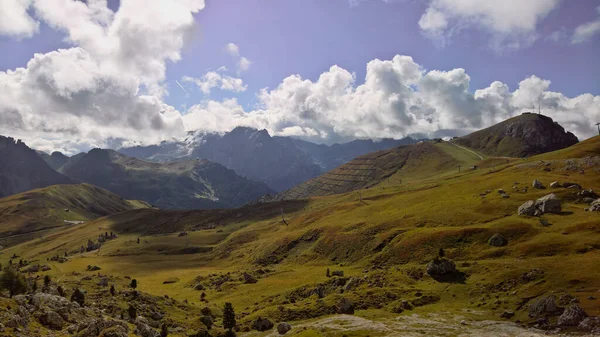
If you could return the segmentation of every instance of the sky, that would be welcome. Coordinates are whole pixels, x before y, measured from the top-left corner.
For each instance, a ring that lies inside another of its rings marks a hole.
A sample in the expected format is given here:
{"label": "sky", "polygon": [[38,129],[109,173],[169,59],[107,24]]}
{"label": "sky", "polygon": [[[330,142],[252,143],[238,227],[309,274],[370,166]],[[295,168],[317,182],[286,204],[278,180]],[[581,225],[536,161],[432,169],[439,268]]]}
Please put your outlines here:
{"label": "sky", "polygon": [[92,148],[151,144],[184,137],[187,131],[226,132],[240,125],[268,130],[271,135],[291,136],[319,143],[343,142],[358,138],[447,137],[462,135],[534,109],[546,114],[582,139],[598,134],[594,124],[600,121],[600,0],[233,0],[0,0],[0,134],[22,139],[31,147],[49,152],[56,150],[72,154]]}

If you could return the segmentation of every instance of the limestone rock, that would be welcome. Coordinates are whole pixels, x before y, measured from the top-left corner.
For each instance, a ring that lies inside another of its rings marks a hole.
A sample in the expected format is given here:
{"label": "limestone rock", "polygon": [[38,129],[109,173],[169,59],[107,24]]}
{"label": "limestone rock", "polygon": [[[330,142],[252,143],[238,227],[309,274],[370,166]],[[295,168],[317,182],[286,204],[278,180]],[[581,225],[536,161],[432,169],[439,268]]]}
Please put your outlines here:
{"label": "limestone rock", "polygon": [[518,213],[519,215],[530,216],[534,216],[536,212],[535,202],[533,200],[529,200],[523,204],[518,208]]}
{"label": "limestone rock", "polygon": [[257,279],[253,276],[245,272],[243,275],[245,285],[246,284],[253,284],[257,283]]}
{"label": "limestone rock", "polygon": [[588,316],[583,309],[582,309],[576,304],[574,304],[565,309],[561,316],[558,319],[558,326],[577,326]]}
{"label": "limestone rock", "polygon": [[140,316],[136,318],[135,323],[136,328],[139,333],[142,337],[160,337],[160,334],[149,326],[148,321],[144,318]]}
{"label": "limestone rock", "polygon": [[600,333],[600,317],[586,317],[577,327],[581,330],[590,332],[595,333]]}
{"label": "limestone rock", "polygon": [[555,182],[552,182],[549,186],[552,188],[559,188],[563,186],[557,181],[553,181]]}
{"label": "limestone rock", "polygon": [[278,324],[277,329],[280,335],[283,335],[290,331],[292,329],[291,325],[285,322],[282,322]]}
{"label": "limestone rock", "polygon": [[45,326],[55,330],[61,330],[63,326],[64,322],[63,318],[57,313],[53,311],[48,311],[44,313],[39,317],[39,319],[40,323]]}
{"label": "limestone rock", "polygon": [[586,208],[586,211],[589,211],[600,212],[600,199],[598,199],[591,203],[589,208]]}
{"label": "limestone rock", "polygon": [[539,189],[543,189],[545,188],[543,184],[538,180],[534,180],[532,184],[532,187]]}
{"label": "limestone rock", "polygon": [[354,314],[354,304],[348,299],[344,297],[339,300],[338,301],[336,305],[336,312],[339,314]]}
{"label": "limestone rock", "polygon": [[427,266],[426,270],[429,275],[434,276],[439,276],[447,274],[456,272],[456,267],[453,261],[443,258],[437,258],[430,262]]}
{"label": "limestone rock", "polygon": [[508,244],[508,240],[499,233],[495,233],[488,241],[489,245],[493,246],[498,247],[506,246]]}
{"label": "limestone rock", "polygon": [[259,317],[252,323],[252,328],[258,331],[265,331],[270,330],[272,329],[274,325],[270,320],[266,318]]}
{"label": "limestone rock", "polygon": [[549,315],[556,315],[560,314],[562,310],[557,305],[555,296],[549,295],[551,296],[543,296],[532,302],[529,306],[529,317],[534,318],[543,317]]}
{"label": "limestone rock", "polygon": [[543,214],[548,213],[561,213],[561,202],[555,194],[550,194],[538,199],[535,203],[536,208]]}
{"label": "limestone rock", "polygon": [[512,311],[507,310],[505,311],[501,314],[501,318],[504,318],[509,319],[513,317],[514,317],[515,313]]}

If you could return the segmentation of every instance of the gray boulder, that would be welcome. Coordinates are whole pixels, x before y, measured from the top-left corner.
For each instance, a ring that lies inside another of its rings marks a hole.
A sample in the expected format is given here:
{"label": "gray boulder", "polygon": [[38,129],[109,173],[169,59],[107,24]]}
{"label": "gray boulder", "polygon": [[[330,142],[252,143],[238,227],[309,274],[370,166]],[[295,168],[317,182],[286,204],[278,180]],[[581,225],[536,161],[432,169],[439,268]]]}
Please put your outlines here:
{"label": "gray boulder", "polygon": [[532,184],[532,187],[539,189],[543,189],[546,187],[538,180],[534,180]]}
{"label": "gray boulder", "polygon": [[290,331],[292,329],[291,325],[285,322],[278,323],[277,330],[280,335],[283,335]]}
{"label": "gray boulder", "polygon": [[266,318],[259,317],[253,322],[252,327],[253,329],[259,331],[264,331],[271,330],[274,326],[274,325],[270,320]]}
{"label": "gray boulder", "polygon": [[64,324],[64,321],[62,317],[57,313],[53,311],[47,311],[42,314],[39,318],[40,323],[45,326],[51,329],[56,330],[61,330]]}
{"label": "gray boulder", "polygon": [[557,181],[555,181],[553,182],[549,185],[551,188],[558,188],[562,187],[560,183]]}
{"label": "gray boulder", "polygon": [[139,335],[143,337],[160,337],[160,334],[149,326],[148,320],[140,316],[138,317],[137,317],[134,323],[135,323],[136,328]]}
{"label": "gray boulder", "polygon": [[456,272],[456,267],[454,262],[448,259],[442,258],[436,258],[431,262],[427,265],[426,270],[427,273],[432,276],[439,276]]}
{"label": "gray boulder", "polygon": [[498,247],[506,246],[508,244],[508,240],[499,233],[495,233],[488,241],[489,245],[493,246]]}
{"label": "gray boulder", "polygon": [[344,297],[340,298],[342,299],[339,299],[336,305],[336,312],[339,314],[354,314],[354,306],[353,302],[348,299]]}
{"label": "gray boulder", "polygon": [[589,208],[586,208],[586,211],[600,212],[600,199],[597,199],[591,203]]}
{"label": "gray boulder", "polygon": [[584,310],[580,308],[576,303],[566,308],[562,314],[558,319],[558,326],[577,326],[588,316]]}
{"label": "gray boulder", "polygon": [[600,333],[600,317],[586,317],[578,326],[578,328],[583,331],[586,331],[594,333]]}
{"label": "gray boulder", "polygon": [[523,204],[518,208],[518,214],[524,216],[534,216],[536,212],[535,202],[533,200],[529,200]]}
{"label": "gray boulder", "polygon": [[536,200],[535,205],[538,210],[543,214],[548,213],[561,213],[561,202],[555,194],[550,194]]}
{"label": "gray boulder", "polygon": [[550,315],[557,315],[561,313],[562,309],[558,307],[556,301],[556,297],[552,295],[548,296],[543,296],[539,298],[532,302],[529,306],[529,317],[534,318],[544,317]]}

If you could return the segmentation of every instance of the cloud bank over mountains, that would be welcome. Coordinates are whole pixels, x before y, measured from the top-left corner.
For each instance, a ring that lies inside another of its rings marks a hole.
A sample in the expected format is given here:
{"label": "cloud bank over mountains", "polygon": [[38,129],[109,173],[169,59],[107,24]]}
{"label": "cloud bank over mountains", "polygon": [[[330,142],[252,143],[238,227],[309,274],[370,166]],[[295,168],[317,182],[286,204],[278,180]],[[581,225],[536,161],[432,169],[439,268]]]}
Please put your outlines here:
{"label": "cloud bank over mountains", "polygon": [[[287,76],[277,87],[261,89],[256,95],[257,105],[250,108],[242,106],[234,96],[220,100],[201,99],[185,111],[179,111],[163,101],[169,90],[166,84],[167,63],[181,60],[181,51],[194,28],[194,15],[204,8],[204,0],[123,0],[117,12],[110,10],[105,0],[76,1],[72,0],[4,0],[0,9],[0,34],[20,39],[35,35],[42,21],[54,29],[63,32],[71,47],[36,55],[22,68],[0,72],[0,134],[21,138],[33,147],[46,151],[57,150],[72,153],[95,147],[109,147],[133,143],[149,144],[184,135],[186,130],[225,132],[241,125],[267,129],[271,134],[301,137],[312,141],[329,143],[357,138],[401,137],[417,134],[424,136],[454,136],[487,126],[541,105],[543,113],[553,118],[581,138],[593,136],[596,128],[589,122],[600,117],[600,97],[589,94],[571,97],[550,90],[550,81],[533,76],[524,79],[513,89],[500,82],[492,82],[488,88],[470,88],[470,77],[462,68],[447,71],[428,70],[409,56],[397,55],[389,60],[376,59],[368,62],[364,82],[351,71],[334,65],[313,81],[297,75]],[[426,31],[448,33],[451,22],[467,20],[472,16],[485,18],[487,12],[464,14],[447,12],[446,1],[432,1],[427,14],[432,16],[422,27]],[[247,90],[243,80],[214,71],[199,78],[185,78],[206,94],[215,87],[233,93]],[[236,44],[226,45],[227,53],[236,58],[238,77],[253,63],[241,55]],[[519,36],[530,31],[516,21],[500,23],[491,17],[483,21],[495,29],[516,29]],[[553,2],[532,0],[538,11],[545,12]],[[440,12],[446,21],[445,25],[432,21]],[[526,17],[535,21],[538,16]]]}

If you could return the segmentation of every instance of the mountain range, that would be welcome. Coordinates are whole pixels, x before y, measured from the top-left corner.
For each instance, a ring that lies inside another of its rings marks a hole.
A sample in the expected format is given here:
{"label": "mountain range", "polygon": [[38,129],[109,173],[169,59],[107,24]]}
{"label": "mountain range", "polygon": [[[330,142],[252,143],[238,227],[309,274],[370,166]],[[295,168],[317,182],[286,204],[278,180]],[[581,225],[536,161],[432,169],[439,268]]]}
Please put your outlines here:
{"label": "mountain range", "polygon": [[127,147],[117,150],[126,155],[151,161],[162,162],[199,158],[205,159],[219,163],[233,170],[238,174],[254,180],[263,182],[276,191],[282,191],[330,170],[360,155],[401,145],[414,144],[415,140],[411,138],[396,139],[386,139],[376,142],[372,140],[357,140],[342,144],[325,145],[312,143],[288,137],[270,136],[266,130],[261,130],[245,127],[238,127],[224,134],[196,132],[189,132],[187,137],[180,141],[163,142],[159,145]]}

